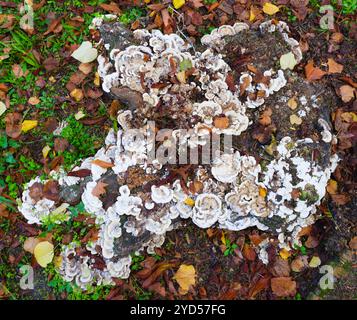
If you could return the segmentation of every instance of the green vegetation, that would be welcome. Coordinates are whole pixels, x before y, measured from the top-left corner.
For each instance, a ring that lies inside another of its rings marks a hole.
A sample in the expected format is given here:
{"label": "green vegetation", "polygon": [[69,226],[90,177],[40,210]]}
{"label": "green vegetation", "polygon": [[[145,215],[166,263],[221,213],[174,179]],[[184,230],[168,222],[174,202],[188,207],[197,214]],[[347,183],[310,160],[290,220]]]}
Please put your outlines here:
{"label": "green vegetation", "polygon": [[224,256],[228,256],[233,254],[234,252],[234,250],[239,246],[235,243],[230,243],[232,242],[228,239],[226,239],[225,244],[226,248],[224,252]]}
{"label": "green vegetation", "polygon": [[124,24],[127,25],[135,21],[139,18],[145,15],[145,10],[141,8],[137,7],[133,7],[133,8],[128,9],[122,13],[119,18],[119,21]]}

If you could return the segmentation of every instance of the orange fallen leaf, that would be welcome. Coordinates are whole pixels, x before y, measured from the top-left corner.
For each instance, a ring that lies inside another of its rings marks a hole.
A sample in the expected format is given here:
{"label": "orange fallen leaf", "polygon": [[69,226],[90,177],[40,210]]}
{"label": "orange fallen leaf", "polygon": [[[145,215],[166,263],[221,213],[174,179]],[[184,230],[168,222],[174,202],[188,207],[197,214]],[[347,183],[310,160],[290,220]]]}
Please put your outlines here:
{"label": "orange fallen leaf", "polygon": [[305,74],[308,81],[318,80],[321,79],[325,74],[326,76],[326,72],[317,67],[314,67],[314,63],[313,60],[309,60],[308,64],[305,67]]}
{"label": "orange fallen leaf", "polygon": [[226,116],[216,117],[214,119],[214,126],[219,129],[225,129],[229,127],[229,120]]}
{"label": "orange fallen leaf", "polygon": [[115,165],[109,162],[106,162],[102,160],[98,159],[96,159],[92,161],[92,164],[94,164],[100,167],[106,169],[111,168]]}

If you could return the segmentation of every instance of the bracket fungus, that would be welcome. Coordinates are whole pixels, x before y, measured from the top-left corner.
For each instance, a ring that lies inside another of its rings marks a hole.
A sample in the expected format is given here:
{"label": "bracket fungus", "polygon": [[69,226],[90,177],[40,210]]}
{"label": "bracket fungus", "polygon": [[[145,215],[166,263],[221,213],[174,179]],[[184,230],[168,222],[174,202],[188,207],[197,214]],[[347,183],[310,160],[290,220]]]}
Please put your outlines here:
{"label": "bracket fungus", "polygon": [[[316,217],[316,207],[324,196],[326,184],[338,161],[337,156],[331,154],[332,135],[327,117],[319,120],[310,109],[326,107],[330,102],[328,93],[319,94],[321,87],[307,83],[290,69],[275,69],[281,55],[291,52],[297,64],[302,60],[302,54],[298,42],[289,36],[289,29],[285,22],[267,21],[256,30],[243,23],[220,27],[202,38],[202,51],[196,50],[177,34],[163,34],[158,30],[137,30],[132,33],[119,24],[95,20],[93,26],[100,27],[103,49],[98,57],[98,72],[102,80],[103,90],[115,96],[127,107],[118,114],[119,129],[115,132],[111,129],[103,147],[92,157],[86,159],[71,172],[86,170],[89,174],[85,177],[54,173],[50,175],[61,191],[59,199],[54,199],[42,191],[44,184],[38,177],[26,185],[19,208],[29,223],[42,224],[62,203],[72,203],[74,198],[62,191],[77,186],[77,203],[82,200],[86,213],[93,217],[99,230],[98,239],[85,245],[74,242],[62,247],[62,263],[59,271],[66,281],[74,281],[83,289],[92,284],[111,284],[114,278],[128,278],[130,273],[131,254],[146,249],[151,253],[164,242],[166,232],[175,228],[182,219],[191,219],[199,228],[218,227],[236,231],[251,227],[256,227],[278,236],[281,247],[289,249],[292,244],[299,241],[298,234],[303,227],[312,224]],[[189,164],[164,163],[156,157],[150,161],[151,152],[167,146],[182,135],[190,148],[206,145],[202,141],[214,134],[229,136],[233,140],[232,149],[220,150],[209,163]],[[279,129],[276,134],[276,149],[270,155],[265,150],[264,143],[252,148],[251,137],[256,129],[255,120],[260,111],[273,108],[272,120]],[[305,112],[309,127],[313,131],[312,138],[300,130],[291,131],[288,119],[291,113]],[[156,129],[167,129],[158,143],[151,145],[151,133],[146,129],[149,121],[155,121]],[[297,98],[298,106],[292,110],[286,103],[293,96]],[[106,193],[98,192],[98,184],[106,185]],[[320,151],[321,156],[317,158],[313,156],[314,149]],[[292,197],[295,189],[300,196]],[[268,258],[262,253],[264,263]],[[248,61],[241,58],[249,55]],[[40,191],[36,195],[35,185]]]}

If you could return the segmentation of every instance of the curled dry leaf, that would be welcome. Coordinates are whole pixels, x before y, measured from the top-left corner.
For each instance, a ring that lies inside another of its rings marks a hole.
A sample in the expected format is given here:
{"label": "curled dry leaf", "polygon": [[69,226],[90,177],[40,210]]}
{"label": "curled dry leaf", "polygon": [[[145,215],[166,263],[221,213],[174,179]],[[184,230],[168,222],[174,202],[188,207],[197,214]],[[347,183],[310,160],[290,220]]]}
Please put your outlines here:
{"label": "curled dry leaf", "polygon": [[173,278],[177,281],[180,287],[180,294],[184,294],[183,295],[187,293],[191,285],[194,286],[196,282],[196,273],[195,269],[193,265],[188,265],[182,264],[176,273]]}

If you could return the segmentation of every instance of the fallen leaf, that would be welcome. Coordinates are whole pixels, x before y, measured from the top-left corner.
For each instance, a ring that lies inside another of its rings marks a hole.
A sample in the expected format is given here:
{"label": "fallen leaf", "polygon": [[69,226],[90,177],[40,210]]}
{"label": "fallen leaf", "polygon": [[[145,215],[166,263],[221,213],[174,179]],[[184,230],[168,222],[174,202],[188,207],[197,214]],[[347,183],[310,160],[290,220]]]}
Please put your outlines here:
{"label": "fallen leaf", "polygon": [[54,150],[61,153],[65,151],[68,147],[69,146],[69,142],[64,138],[60,137],[54,139]]}
{"label": "fallen leaf", "polygon": [[308,64],[305,67],[305,74],[308,81],[318,80],[322,78],[322,77],[327,73],[319,68],[315,67],[314,66],[313,60],[309,60]]}
{"label": "fallen leaf", "polygon": [[173,0],[172,2],[175,9],[179,9],[180,8],[185,4],[185,0]]}
{"label": "fallen leaf", "polygon": [[336,181],[332,179],[331,178],[328,182],[326,189],[327,192],[332,195],[337,194],[337,190],[338,186],[337,181]]}
{"label": "fallen leaf", "polygon": [[91,73],[93,68],[93,65],[89,63],[82,63],[79,65],[79,69],[83,74],[87,75]]}
{"label": "fallen leaf", "polygon": [[308,260],[307,256],[297,256],[291,263],[291,267],[292,271],[296,272],[300,272],[305,269],[308,265]]}
{"label": "fallen leaf", "polygon": [[110,168],[114,167],[114,164],[98,159],[96,159],[92,161],[92,164],[99,166],[99,167],[107,169]]}
{"label": "fallen leaf", "polygon": [[334,59],[330,58],[328,60],[328,73],[341,73],[343,70],[344,66],[334,61]]}
{"label": "fallen leaf", "polygon": [[266,108],[268,109],[264,110],[260,116],[258,121],[261,125],[266,126],[270,125],[272,121],[271,120],[272,111],[271,108]]}
{"label": "fallen leaf", "polygon": [[82,100],[84,96],[83,93],[84,92],[80,89],[76,88],[70,92],[70,96],[76,100],[78,102]]}
{"label": "fallen leaf", "polygon": [[270,277],[262,277],[264,278],[259,278],[259,279],[250,289],[248,295],[249,298],[253,298],[260,292],[266,289],[269,285]]}
{"label": "fallen leaf", "polygon": [[348,85],[344,85],[339,88],[339,89],[342,101],[346,103],[350,101],[354,98],[354,94],[355,90],[354,88]]}
{"label": "fallen leaf", "polygon": [[225,129],[229,127],[229,121],[228,117],[224,116],[214,117],[214,126],[219,129]]}
{"label": "fallen leaf", "polygon": [[287,105],[288,103],[288,105],[291,110],[295,110],[296,109],[298,105],[296,97],[293,97],[289,99]]}
{"label": "fallen leaf", "polygon": [[52,262],[54,255],[54,248],[53,244],[47,241],[44,241],[37,244],[34,249],[34,255],[38,264],[42,267],[45,268],[48,264]]}
{"label": "fallen leaf", "polygon": [[51,146],[50,148],[47,144],[44,148],[43,146],[42,152],[43,158],[46,159],[50,150],[51,150]]}
{"label": "fallen leaf", "polygon": [[334,203],[336,203],[338,205],[344,205],[348,203],[351,199],[349,195],[347,194],[333,194],[335,195],[331,195],[331,197]]}
{"label": "fallen leaf", "polygon": [[297,63],[297,62],[293,53],[292,52],[288,52],[290,53],[285,54],[280,57],[280,65],[282,70],[284,70],[288,69],[293,70]]}
{"label": "fallen leaf", "polygon": [[22,124],[21,128],[22,132],[27,132],[34,128],[38,125],[38,121],[36,120],[24,120],[22,123]]}
{"label": "fallen leaf", "polygon": [[314,236],[310,235],[307,240],[306,239],[305,246],[308,248],[315,248],[319,245],[319,241]]}
{"label": "fallen leaf", "polygon": [[76,120],[79,120],[85,117],[86,116],[85,113],[81,110],[77,112],[74,116]]}
{"label": "fallen leaf", "polygon": [[256,258],[256,253],[254,249],[248,244],[246,243],[243,248],[243,252],[242,252],[244,257],[248,260],[250,261],[254,261]]}
{"label": "fallen leaf", "polygon": [[296,292],[296,282],[291,279],[293,278],[289,277],[279,277],[275,278],[271,278],[271,287],[274,294],[279,297],[295,296]]}
{"label": "fallen leaf", "polygon": [[274,262],[273,266],[270,269],[271,273],[276,277],[288,277],[290,274],[290,266],[288,261],[283,259],[279,257],[277,257],[277,258]]}
{"label": "fallen leaf", "polygon": [[88,41],[84,41],[77,50],[74,51],[71,56],[77,60],[83,63],[88,63],[93,61],[97,58],[98,54],[98,52],[96,48],[93,48],[92,43]]}
{"label": "fallen leaf", "polygon": [[290,122],[292,125],[297,124],[295,125],[300,125],[302,123],[302,119],[296,115],[294,114],[293,113],[290,117]]}
{"label": "fallen leaf", "polygon": [[196,281],[195,276],[196,278],[196,273],[195,269],[193,265],[188,265],[182,264],[176,273],[173,278],[177,281],[180,287],[180,294],[184,295],[185,294],[187,293],[190,287],[195,285]]}
{"label": "fallen leaf", "polygon": [[278,12],[279,12],[279,7],[278,7],[273,4],[269,2],[266,2],[263,6],[263,12],[269,15],[273,15]]}
{"label": "fallen leaf", "polygon": [[5,113],[5,112],[7,109],[5,103],[4,104],[1,100],[0,102],[0,116]]}
{"label": "fallen leaf", "polygon": [[92,195],[96,197],[100,197],[102,195],[106,193],[106,189],[105,188],[109,185],[101,181],[99,181],[93,189],[92,191]]}
{"label": "fallen leaf", "polygon": [[176,77],[179,81],[180,83],[185,84],[186,82],[186,72],[184,71],[179,71],[181,72],[176,73]]}
{"label": "fallen leaf", "polygon": [[38,238],[32,237],[30,237],[26,239],[23,246],[24,250],[32,254],[34,254],[34,250],[38,243],[40,243],[40,240]]}
{"label": "fallen leaf", "polygon": [[100,7],[105,10],[113,13],[119,15],[121,14],[121,11],[117,3],[111,1],[109,4],[104,4],[106,3],[99,4]]}
{"label": "fallen leaf", "polygon": [[314,268],[316,268],[321,265],[321,261],[319,257],[317,256],[313,256],[309,263],[309,267]]}
{"label": "fallen leaf", "polygon": [[280,255],[282,259],[286,260],[291,256],[291,252],[285,249],[281,249],[279,252],[279,256]]}
{"label": "fallen leaf", "polygon": [[36,105],[40,103],[40,101],[38,97],[30,97],[28,101],[28,103],[32,105]]}
{"label": "fallen leaf", "polygon": [[357,236],[354,237],[354,239],[353,237],[349,243],[349,247],[354,250],[357,250]]}

